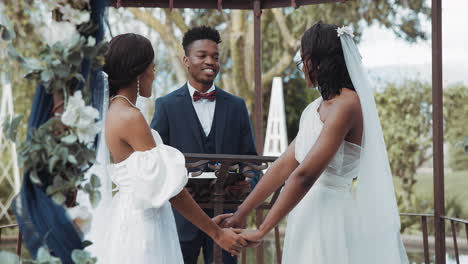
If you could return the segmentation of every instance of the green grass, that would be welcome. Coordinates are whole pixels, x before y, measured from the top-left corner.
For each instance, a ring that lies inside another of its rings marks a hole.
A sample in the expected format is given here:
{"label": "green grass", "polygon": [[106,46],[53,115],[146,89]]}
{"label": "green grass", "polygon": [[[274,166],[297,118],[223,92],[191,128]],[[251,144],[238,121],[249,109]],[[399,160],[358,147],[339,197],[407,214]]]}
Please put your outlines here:
{"label": "green grass", "polygon": [[[453,199],[461,208],[461,214],[457,216],[467,219],[468,217],[468,171],[456,171],[454,172],[446,172],[444,184],[446,206],[447,206],[448,202]],[[425,200],[432,206],[433,202],[433,177],[432,173],[421,173],[416,175],[415,193],[418,198]],[[399,192],[399,183],[396,179],[395,184],[396,191]],[[456,217],[456,215],[448,215],[451,216]]]}

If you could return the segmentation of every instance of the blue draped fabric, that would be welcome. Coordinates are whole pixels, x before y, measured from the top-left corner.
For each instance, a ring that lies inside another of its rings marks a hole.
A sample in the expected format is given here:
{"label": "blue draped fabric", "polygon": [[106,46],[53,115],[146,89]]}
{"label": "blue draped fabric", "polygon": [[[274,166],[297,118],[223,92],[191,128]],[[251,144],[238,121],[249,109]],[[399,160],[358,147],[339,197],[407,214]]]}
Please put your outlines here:
{"label": "blue draped fabric", "polygon": [[[64,264],[72,263],[71,254],[74,249],[83,249],[82,240],[79,234],[68,217],[64,208],[58,205],[54,202],[46,195],[44,187],[40,187],[33,184],[30,179],[28,173],[25,173],[20,193],[15,198],[12,206],[16,216],[20,231],[23,237],[25,244],[33,258],[36,258],[38,249],[45,245],[49,248],[52,254],[60,258]],[[28,123],[28,140],[31,136],[33,129],[38,128],[50,118],[53,105],[53,95],[47,94],[43,86],[37,85],[35,93],[31,113]],[[100,106],[102,99],[102,83],[98,77],[96,79],[98,70],[92,70],[89,61],[84,61],[82,65],[82,73],[85,78],[90,78],[91,84],[92,106]],[[97,31],[93,36],[98,44],[104,37],[103,16],[107,2],[106,0],[91,0],[91,18],[95,24],[99,26]]]}
{"label": "blue draped fabric", "polygon": [[52,94],[46,93],[44,86],[38,85],[33,99],[32,110],[29,117],[28,126],[27,137],[28,141],[32,134],[33,128],[37,128],[44,123],[50,118],[50,114],[53,107],[53,98]]}

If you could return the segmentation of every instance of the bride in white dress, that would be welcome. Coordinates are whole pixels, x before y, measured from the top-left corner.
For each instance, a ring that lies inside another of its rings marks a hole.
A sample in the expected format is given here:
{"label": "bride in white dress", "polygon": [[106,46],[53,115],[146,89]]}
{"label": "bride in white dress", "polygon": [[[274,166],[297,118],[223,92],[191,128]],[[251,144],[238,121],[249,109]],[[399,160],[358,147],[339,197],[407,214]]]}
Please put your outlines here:
{"label": "bride in white dress", "polygon": [[[105,60],[104,70],[108,76],[108,83],[105,87],[103,109],[109,109],[104,116],[104,127],[99,145],[97,160],[102,164],[92,169],[100,177],[102,198],[98,208],[93,213],[93,220],[91,230],[87,238],[93,242],[90,250],[98,259],[98,263],[115,264],[183,263],[183,260],[171,205],[198,227],[209,235],[220,246],[234,255],[238,255],[241,249],[246,243],[244,239],[238,235],[239,230],[231,229],[222,229],[217,225],[226,215],[211,219],[203,212],[184,188],[187,181],[184,155],[174,148],[164,145],[156,131],[150,129],[144,117],[135,105],[137,96],[150,97],[155,74],[154,51],[148,39],[136,34],[123,34],[112,39]],[[118,189],[116,196],[112,197],[112,181]],[[108,162],[111,156],[114,163]]]}
{"label": "bride in white dress", "polygon": [[400,224],[390,169],[380,124],[373,96],[373,91],[361,62],[361,58],[353,39],[352,29],[347,27],[339,28],[335,25],[318,23],[305,32],[301,42],[302,69],[309,86],[317,86],[322,95],[303,111],[297,136],[287,149],[262,178],[252,192],[234,215],[223,223],[224,226],[244,227],[246,215],[268,197],[285,182],[285,186],[273,207],[258,230],[242,234],[245,239],[251,241],[259,241],[288,214],[282,263],[289,264],[303,263],[326,264],[398,264],[409,263],[399,234]]}

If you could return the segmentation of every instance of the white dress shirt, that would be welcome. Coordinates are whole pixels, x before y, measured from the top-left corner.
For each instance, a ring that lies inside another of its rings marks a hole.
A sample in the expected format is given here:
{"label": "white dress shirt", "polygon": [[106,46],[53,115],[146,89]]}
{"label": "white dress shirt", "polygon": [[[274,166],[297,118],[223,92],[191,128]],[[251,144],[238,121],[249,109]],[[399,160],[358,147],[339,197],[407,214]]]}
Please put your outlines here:
{"label": "white dress shirt", "polygon": [[[189,82],[187,82],[188,90],[189,88],[189,93],[192,99],[192,103],[206,136],[208,136],[210,132],[212,125],[215,110],[216,100],[212,101],[205,99],[201,99],[196,102],[193,99],[193,95],[195,91],[198,91],[193,87],[191,86]],[[213,84],[209,90],[205,93],[201,93],[204,94],[209,93],[215,90],[215,85]]]}

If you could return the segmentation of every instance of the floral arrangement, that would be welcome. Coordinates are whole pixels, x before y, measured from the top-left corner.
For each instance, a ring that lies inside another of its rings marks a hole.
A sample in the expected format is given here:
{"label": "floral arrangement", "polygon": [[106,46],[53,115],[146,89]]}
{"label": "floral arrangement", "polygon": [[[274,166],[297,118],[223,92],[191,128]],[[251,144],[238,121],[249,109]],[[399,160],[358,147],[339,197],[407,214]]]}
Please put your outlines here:
{"label": "floral arrangement", "polygon": [[[97,176],[88,172],[95,162],[96,155],[93,142],[100,130],[99,112],[86,103],[90,101],[89,94],[89,83],[81,73],[83,60],[87,60],[94,69],[103,65],[108,43],[102,42],[96,44],[96,40],[90,36],[97,28],[90,19],[90,9],[89,0],[41,0],[41,11],[53,15],[53,21],[37,23],[37,30],[44,33],[43,47],[38,58],[25,58],[13,47],[12,40],[16,37],[10,23],[0,17],[0,44],[4,43],[10,56],[20,62],[26,72],[25,77],[43,85],[46,91],[63,100],[64,110],[62,114],[57,113],[41,126],[32,131],[30,139],[24,142],[17,142],[16,132],[22,116],[13,117],[3,121],[3,127],[6,137],[17,143],[20,166],[27,172],[32,183],[44,189],[47,195],[58,204],[64,206],[75,225],[83,234],[89,230],[90,214],[87,208],[76,203],[77,192],[82,191],[88,194],[91,206],[96,206],[100,199],[99,187],[100,183]],[[95,263],[96,259],[84,250],[74,250],[71,257],[75,263]],[[46,248],[41,248],[34,263],[60,263],[60,260],[50,255]]]}
{"label": "floral arrangement", "polygon": [[[26,78],[36,81],[44,86],[47,92],[62,98],[65,109],[62,115],[57,114],[33,132],[32,136],[28,142],[19,143],[19,160],[24,170],[29,172],[31,180],[36,184],[47,187],[46,192],[57,203],[71,207],[75,205],[73,194],[78,190],[84,190],[89,194],[91,203],[96,206],[100,196],[96,189],[100,184],[97,176],[91,175],[88,183],[84,184],[86,171],[95,163],[95,152],[92,144],[99,130],[99,125],[96,121],[99,117],[99,112],[92,107],[86,105],[86,99],[78,88],[84,84],[83,92],[89,90],[88,84],[80,72],[83,60],[87,59],[95,69],[103,64],[107,43],[101,42],[96,45],[94,38],[87,36],[91,32],[80,32],[80,28],[89,23],[89,0],[76,1],[66,0],[54,1],[50,0],[41,2],[47,6],[47,10],[62,18],[60,25],[71,25],[79,30],[74,30],[69,39],[61,39],[54,43],[45,43],[40,58],[23,58],[10,43],[8,47],[9,54],[20,62],[26,70]],[[22,117],[16,117],[11,120],[6,120],[4,126],[5,133],[11,140],[16,141],[16,129]],[[14,34],[7,25],[0,25],[0,35],[8,36],[4,41],[10,40]],[[70,91],[75,91],[73,95],[69,96]]]}
{"label": "floral arrangement", "polygon": [[[69,98],[64,113],[60,116],[53,117],[35,131],[29,141],[19,143],[18,151],[19,155],[19,163],[24,170],[29,172],[29,177],[34,184],[46,187],[46,193],[56,202],[72,208],[75,204],[76,190],[83,190],[89,194],[91,205],[96,206],[100,199],[100,195],[97,189],[100,185],[98,177],[91,175],[89,182],[85,184],[87,170],[95,163],[95,152],[92,148],[92,143],[99,130],[99,122],[94,121],[99,117],[99,112],[90,106],[86,106],[80,90],[73,95]],[[7,122],[4,127],[5,134],[15,141],[14,135],[21,117],[18,117],[11,122]]]}

